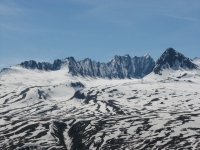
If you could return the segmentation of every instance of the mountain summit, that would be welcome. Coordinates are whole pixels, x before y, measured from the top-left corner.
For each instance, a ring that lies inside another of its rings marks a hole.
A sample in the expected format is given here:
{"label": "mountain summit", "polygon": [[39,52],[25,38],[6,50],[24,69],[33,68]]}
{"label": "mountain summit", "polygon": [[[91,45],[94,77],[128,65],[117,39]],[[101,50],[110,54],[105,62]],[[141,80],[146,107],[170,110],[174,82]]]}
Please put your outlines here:
{"label": "mountain summit", "polygon": [[153,70],[154,73],[157,74],[161,74],[162,70],[167,69],[178,70],[182,69],[186,70],[190,70],[197,69],[198,67],[197,65],[193,63],[190,59],[186,57],[182,54],[178,52],[172,48],[168,48],[161,56],[156,62],[155,66]]}

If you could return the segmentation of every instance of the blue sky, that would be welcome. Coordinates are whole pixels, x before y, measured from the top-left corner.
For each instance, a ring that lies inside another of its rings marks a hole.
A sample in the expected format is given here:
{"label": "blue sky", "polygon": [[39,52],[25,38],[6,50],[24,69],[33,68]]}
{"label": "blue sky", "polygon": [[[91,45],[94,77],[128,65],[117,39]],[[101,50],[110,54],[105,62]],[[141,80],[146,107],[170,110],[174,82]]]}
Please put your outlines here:
{"label": "blue sky", "polygon": [[164,51],[167,47],[172,47],[190,58],[200,57],[200,0],[190,0],[155,0],[151,1],[147,0],[27,0],[0,0],[0,69],[11,65],[15,65],[26,60],[31,60],[53,62],[54,59],[73,56],[77,61],[88,57],[95,61],[106,62],[111,59],[114,55],[123,55],[128,54],[131,56],[141,56],[145,54],[149,54],[156,60]]}

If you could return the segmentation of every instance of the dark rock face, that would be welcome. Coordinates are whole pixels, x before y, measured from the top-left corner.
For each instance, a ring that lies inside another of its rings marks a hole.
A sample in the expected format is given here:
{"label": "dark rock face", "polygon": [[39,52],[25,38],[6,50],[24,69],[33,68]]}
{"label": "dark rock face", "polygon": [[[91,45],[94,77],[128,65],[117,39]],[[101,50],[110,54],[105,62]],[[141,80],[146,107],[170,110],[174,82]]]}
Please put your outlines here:
{"label": "dark rock face", "polygon": [[71,86],[75,88],[77,87],[82,88],[86,87],[80,82],[77,82],[73,83],[72,81]]}
{"label": "dark rock face", "polygon": [[142,57],[136,57],[132,58],[134,59],[134,66],[138,66],[136,67],[135,68],[135,76],[137,77],[141,76],[143,77],[150,73],[151,71],[152,73],[152,68],[154,68],[155,64],[154,60],[148,55],[146,55]]}
{"label": "dark rock face", "polygon": [[157,61],[153,70],[153,72],[157,74],[161,74],[162,70],[165,69],[170,69],[168,68],[175,70],[183,69],[187,70],[191,70],[196,69],[199,67],[193,63],[190,59],[186,57],[182,54],[178,52],[172,48],[168,48],[161,56]]}
{"label": "dark rock face", "polygon": [[128,55],[124,55],[126,56],[116,56],[109,62],[108,62],[107,66],[112,69],[110,73],[111,78],[141,78],[150,73],[152,70],[155,64],[154,60],[148,55],[147,55],[140,57],[136,57],[136,56],[132,58]]}
{"label": "dark rock face", "polygon": [[57,61],[56,59],[52,65],[52,67],[50,66],[49,70],[59,70],[61,67],[62,61],[59,59],[57,59]]}
{"label": "dark rock face", "polygon": [[36,61],[32,60],[28,61],[26,61],[21,63],[20,66],[21,66],[28,69],[33,69],[44,70],[48,71],[46,70],[51,70],[52,69],[52,65],[50,63],[46,62],[39,63],[41,62],[37,63]]}
{"label": "dark rock face", "polygon": [[121,78],[119,79],[128,78],[141,78],[150,73],[152,70],[155,64],[154,60],[148,55],[147,55],[140,57],[135,57],[131,58],[129,55],[121,56],[117,56],[117,55],[107,63],[103,63],[92,61],[91,59],[87,58],[83,60],[79,61],[76,61],[73,57],[69,57],[62,60],[58,59],[53,62],[53,64],[47,63],[46,62],[38,63],[37,62],[32,60],[23,62],[19,65],[24,68],[31,69],[35,69],[48,71],[48,70],[52,71],[59,70],[63,68],[68,68],[70,73],[75,76],[78,75],[94,77],[107,78]]}

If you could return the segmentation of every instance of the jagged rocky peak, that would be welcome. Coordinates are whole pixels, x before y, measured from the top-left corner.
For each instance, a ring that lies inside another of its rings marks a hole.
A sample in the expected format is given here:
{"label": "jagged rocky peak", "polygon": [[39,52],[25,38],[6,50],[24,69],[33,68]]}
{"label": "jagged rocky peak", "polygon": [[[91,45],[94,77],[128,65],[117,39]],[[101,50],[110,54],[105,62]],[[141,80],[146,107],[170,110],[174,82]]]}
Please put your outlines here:
{"label": "jagged rocky peak", "polygon": [[52,66],[50,63],[46,62],[41,62],[37,63],[37,62],[33,60],[31,60],[23,62],[19,65],[21,66],[28,69],[32,69],[45,70],[49,70],[53,67]]}
{"label": "jagged rocky peak", "polygon": [[144,55],[140,57],[136,57],[138,56],[133,57],[132,60],[135,67],[136,65],[135,69],[134,67],[135,77],[140,78],[138,77],[143,77],[150,73],[150,71],[151,73],[155,65],[155,62],[151,56],[147,54]]}
{"label": "jagged rocky peak", "polygon": [[61,68],[62,60],[58,59],[54,60],[54,61],[52,65],[52,70],[59,70]]}
{"label": "jagged rocky peak", "polygon": [[29,60],[31,61],[26,61],[21,63],[20,65],[25,68],[30,69],[36,69],[37,67],[37,62],[33,60]]}
{"label": "jagged rocky peak", "polygon": [[76,62],[75,58],[71,56],[69,57],[67,57],[61,61],[64,63],[65,62],[69,62],[67,63],[72,62]]}
{"label": "jagged rocky peak", "polygon": [[186,57],[182,54],[178,52],[172,48],[168,48],[161,56],[156,62],[155,66],[153,70],[153,72],[157,74],[161,74],[162,70],[164,69],[168,69],[177,70],[182,69],[189,70],[196,69],[199,67],[193,63],[190,59]]}
{"label": "jagged rocky peak", "polygon": [[131,57],[129,56],[131,55],[128,54],[124,55],[124,57]]}
{"label": "jagged rocky peak", "polygon": [[67,57],[67,58],[60,60],[62,59],[58,59],[54,60],[53,64],[52,64],[48,62],[38,62],[37,64],[37,62],[33,60],[25,61],[20,64],[21,67],[28,69],[35,69],[48,71],[49,70],[55,71],[56,70],[60,70],[61,68],[65,68],[69,66],[74,64],[77,61],[72,57]]}
{"label": "jagged rocky peak", "polygon": [[127,54],[123,56],[115,55],[114,58],[112,58],[109,62],[110,64],[111,62],[111,64],[116,66],[117,65],[123,65],[129,63],[131,63],[131,57]]}
{"label": "jagged rocky peak", "polygon": [[61,64],[62,66],[74,64],[76,61],[74,57],[70,56],[71,57],[66,57],[66,58],[61,60]]}
{"label": "jagged rocky peak", "polygon": [[152,59],[150,55],[148,54],[144,54],[146,55],[141,56],[147,59]]}

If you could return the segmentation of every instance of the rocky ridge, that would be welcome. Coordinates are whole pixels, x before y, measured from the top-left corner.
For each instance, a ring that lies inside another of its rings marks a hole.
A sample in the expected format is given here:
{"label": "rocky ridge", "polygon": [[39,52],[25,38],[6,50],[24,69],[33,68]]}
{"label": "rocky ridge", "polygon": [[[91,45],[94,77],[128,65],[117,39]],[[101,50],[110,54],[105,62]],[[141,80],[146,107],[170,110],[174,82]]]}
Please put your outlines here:
{"label": "rocky ridge", "polygon": [[49,71],[54,71],[67,68],[71,74],[76,76],[78,75],[94,77],[109,78],[118,78],[122,79],[127,78],[141,78],[150,73],[152,70],[155,64],[154,60],[148,55],[145,55],[141,57],[136,57],[136,56],[132,58],[128,55],[122,56],[115,55],[110,61],[106,63],[102,63],[94,61],[88,58],[85,59],[80,61],[76,61],[73,57],[68,57],[64,59],[58,59],[53,62],[53,64],[46,62],[37,62],[33,60],[23,62],[19,65],[24,68],[31,69],[35,69]]}

